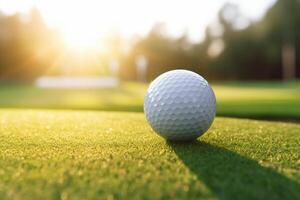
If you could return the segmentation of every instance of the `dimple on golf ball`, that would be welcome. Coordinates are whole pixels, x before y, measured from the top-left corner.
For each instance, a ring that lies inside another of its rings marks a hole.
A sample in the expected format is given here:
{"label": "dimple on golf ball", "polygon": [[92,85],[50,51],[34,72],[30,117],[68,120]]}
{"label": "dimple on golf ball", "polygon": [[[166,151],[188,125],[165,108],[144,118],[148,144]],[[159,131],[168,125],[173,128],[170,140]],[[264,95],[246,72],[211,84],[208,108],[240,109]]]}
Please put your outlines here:
{"label": "dimple on golf ball", "polygon": [[214,119],[216,111],[216,99],[213,90],[205,79],[201,76],[191,71],[185,70],[172,70],[161,75],[154,80],[150,85],[145,96],[144,103],[144,112],[149,123],[153,130],[163,137],[169,140],[176,140],[180,141],[193,140],[197,138],[208,130]]}

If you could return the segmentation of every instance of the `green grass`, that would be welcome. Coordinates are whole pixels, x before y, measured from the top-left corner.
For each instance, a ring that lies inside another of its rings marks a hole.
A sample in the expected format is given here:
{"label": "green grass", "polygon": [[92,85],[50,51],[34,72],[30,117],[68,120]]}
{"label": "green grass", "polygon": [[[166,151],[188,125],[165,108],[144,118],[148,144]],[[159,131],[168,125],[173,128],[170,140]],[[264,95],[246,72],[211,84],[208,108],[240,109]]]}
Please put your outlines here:
{"label": "green grass", "polygon": [[[129,83],[123,83],[119,88],[113,89],[41,89],[32,86],[10,85],[0,85],[0,108],[32,108],[73,109],[104,110],[111,111],[137,111],[141,112],[143,109],[143,97],[147,88],[147,84]],[[217,114],[220,116],[245,117],[250,118],[263,118],[267,119],[271,118],[284,119],[300,119],[300,81],[284,83],[276,82],[229,82],[225,84],[212,84],[217,97]]]}
{"label": "green grass", "polygon": [[215,90],[218,102],[218,114],[223,116],[257,118],[263,118],[270,119],[268,118],[281,119],[300,119],[300,82],[282,83],[277,82],[263,83],[257,82],[259,83],[254,82],[252,83],[236,83],[224,85],[214,85]]}
{"label": "green grass", "polygon": [[1,109],[0,117],[0,199],[142,199],[175,199],[293,199],[300,199],[300,126],[292,124],[225,118],[217,118],[210,130],[197,141],[193,143],[168,143],[154,133],[147,124],[142,113],[79,111],[27,110]]}
{"label": "green grass", "polygon": [[143,97],[146,90],[146,85],[134,83],[123,83],[120,87],[113,89],[43,89],[28,85],[23,86],[21,85],[0,85],[0,107],[5,108],[40,108],[63,109],[76,109],[101,110],[134,111],[142,111]]}

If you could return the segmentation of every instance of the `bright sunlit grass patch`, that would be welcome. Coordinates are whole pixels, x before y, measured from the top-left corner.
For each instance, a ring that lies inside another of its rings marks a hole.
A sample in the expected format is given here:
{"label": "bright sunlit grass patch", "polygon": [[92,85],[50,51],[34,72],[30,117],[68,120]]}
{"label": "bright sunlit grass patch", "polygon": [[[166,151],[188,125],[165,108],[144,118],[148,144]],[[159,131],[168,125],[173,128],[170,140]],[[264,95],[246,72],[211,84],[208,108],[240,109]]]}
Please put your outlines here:
{"label": "bright sunlit grass patch", "polygon": [[146,122],[142,113],[101,112],[81,111],[17,110],[1,109],[0,114],[0,199],[94,199],[113,198],[122,199],[169,198],[192,199],[196,198],[211,199],[230,199],[234,198],[245,199],[300,199],[300,193],[300,149],[299,145],[300,137],[300,126],[282,123],[266,122],[228,118],[217,118],[211,129],[196,142],[181,144],[168,143],[153,132]]}

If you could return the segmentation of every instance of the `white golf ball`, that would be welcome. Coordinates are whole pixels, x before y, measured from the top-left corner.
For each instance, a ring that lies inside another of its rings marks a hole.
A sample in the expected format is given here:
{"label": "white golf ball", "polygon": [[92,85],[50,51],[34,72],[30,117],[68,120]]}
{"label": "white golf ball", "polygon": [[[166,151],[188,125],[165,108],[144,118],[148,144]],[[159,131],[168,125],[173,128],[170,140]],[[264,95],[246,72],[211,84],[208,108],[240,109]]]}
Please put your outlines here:
{"label": "white golf ball", "polygon": [[161,75],[154,80],[150,85],[145,96],[144,103],[144,112],[149,123],[155,132],[156,132],[163,137],[169,140],[177,140],[181,141],[190,140],[194,140],[207,131],[211,125],[214,119],[216,111],[216,99],[213,90],[205,79],[196,73],[186,70],[172,70]]}

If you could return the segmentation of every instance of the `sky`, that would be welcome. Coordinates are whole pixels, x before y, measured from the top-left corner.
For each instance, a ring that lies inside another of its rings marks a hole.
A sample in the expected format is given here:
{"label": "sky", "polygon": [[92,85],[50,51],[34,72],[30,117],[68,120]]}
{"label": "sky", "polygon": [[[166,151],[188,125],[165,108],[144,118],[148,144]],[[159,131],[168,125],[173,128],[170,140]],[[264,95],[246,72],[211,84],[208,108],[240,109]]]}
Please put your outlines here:
{"label": "sky", "polygon": [[195,0],[123,0],[108,0],[104,1],[100,0],[50,0],[0,0],[0,10],[7,14],[12,14],[16,12],[26,13],[34,6],[39,9],[46,23],[49,27],[59,29],[70,41],[74,40],[78,41],[88,39],[92,40],[101,35],[105,35],[113,31],[117,31],[126,38],[135,35],[145,35],[155,23],[160,22],[165,23],[169,34],[176,37],[181,35],[186,32],[192,41],[197,41],[203,38],[205,28],[216,20],[216,15],[220,8],[227,2],[229,2],[237,4],[242,14],[246,17],[252,20],[256,20],[262,17],[265,12],[276,0],[211,0],[207,1]]}

